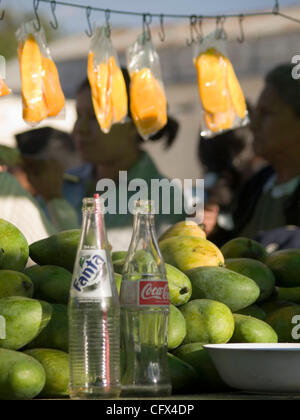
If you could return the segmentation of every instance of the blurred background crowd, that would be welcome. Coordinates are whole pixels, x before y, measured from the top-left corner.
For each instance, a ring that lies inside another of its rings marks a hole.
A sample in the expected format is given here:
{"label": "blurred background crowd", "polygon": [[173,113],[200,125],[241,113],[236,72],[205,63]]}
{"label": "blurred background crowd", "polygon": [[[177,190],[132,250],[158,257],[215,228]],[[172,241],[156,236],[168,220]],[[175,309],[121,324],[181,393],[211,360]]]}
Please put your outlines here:
{"label": "blurred background crowd", "polygon": [[[234,66],[248,102],[250,125],[209,139],[201,138],[199,116],[200,105],[195,68],[192,61],[192,50],[186,46],[185,40],[189,35],[189,28],[184,22],[165,24],[166,40],[162,43],[159,39],[160,27],[153,25],[152,35],[159,52],[169,105],[169,122],[163,131],[145,143],[140,139],[132,121],[114,127],[109,135],[101,133],[93,111],[89,85],[86,79],[86,62],[90,39],[75,29],[78,16],[72,16],[73,25],[69,24],[64,28],[64,19],[60,18],[60,27],[55,31],[50,29],[47,35],[52,55],[56,62],[67,102],[65,119],[48,121],[32,129],[23,122],[20,95],[21,90],[14,32],[25,16],[16,14],[14,7],[6,10],[6,19],[0,25],[0,53],[7,58],[7,83],[15,94],[0,100],[1,145],[17,148],[22,158],[22,164],[0,165],[0,218],[5,218],[18,225],[30,242],[40,239],[56,231],[80,227],[81,218],[80,211],[82,198],[94,194],[97,180],[108,177],[116,181],[120,170],[128,170],[129,179],[142,178],[150,183],[151,179],[167,177],[183,179],[205,178],[205,212],[203,221],[209,238],[220,245],[235,235],[255,238],[271,249],[299,246],[298,231],[300,210],[300,81],[293,79],[291,60],[299,51],[299,24],[275,16],[246,18],[242,32],[237,19],[226,19],[225,26],[228,37],[228,54]],[[132,220],[129,216],[106,217],[110,240],[114,248],[126,248],[131,235]],[[118,25],[112,32],[113,42],[119,53],[121,65],[126,67],[126,49],[142,28]],[[179,215],[158,216],[158,230],[185,218],[185,214]],[[215,21],[204,21],[203,30],[206,35],[215,29]],[[289,15],[300,16],[300,7],[288,6]],[[41,6],[41,20],[49,27],[49,17]],[[244,43],[236,40],[245,35]],[[15,205],[18,197],[20,205]],[[27,203],[24,207],[24,195]]]}

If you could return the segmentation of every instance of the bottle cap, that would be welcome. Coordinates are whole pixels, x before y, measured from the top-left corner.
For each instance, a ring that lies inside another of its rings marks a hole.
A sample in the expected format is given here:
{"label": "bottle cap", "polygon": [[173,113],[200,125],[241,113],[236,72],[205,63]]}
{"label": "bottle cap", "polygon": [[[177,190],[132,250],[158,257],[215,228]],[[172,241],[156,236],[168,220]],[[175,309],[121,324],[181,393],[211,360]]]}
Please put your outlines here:
{"label": "bottle cap", "polygon": [[99,194],[94,194],[94,196],[92,197],[88,197],[83,199],[83,203],[82,210],[85,211],[96,212],[94,211],[101,213],[102,207],[102,202],[101,198]]}

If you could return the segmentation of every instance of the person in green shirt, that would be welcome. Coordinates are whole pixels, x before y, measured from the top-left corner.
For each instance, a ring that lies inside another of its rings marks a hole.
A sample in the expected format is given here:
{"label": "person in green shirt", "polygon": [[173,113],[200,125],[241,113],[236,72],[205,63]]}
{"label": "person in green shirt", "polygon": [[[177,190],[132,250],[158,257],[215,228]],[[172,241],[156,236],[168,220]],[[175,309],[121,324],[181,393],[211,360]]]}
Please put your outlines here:
{"label": "person in green shirt", "polygon": [[[300,78],[295,77],[293,65],[289,64],[284,64],[278,66],[269,72],[265,79],[265,86],[260,96],[251,118],[251,126],[254,136],[254,141],[253,145],[255,153],[270,164],[256,173],[242,188],[235,200],[234,213],[233,211],[234,226],[233,230],[225,232],[216,227],[208,237],[220,245],[236,236],[243,236],[260,240],[265,243],[263,239],[265,235],[270,235],[271,231],[276,230],[276,235],[284,234],[284,229],[291,225],[300,227]],[[281,237],[271,239],[280,244]],[[208,212],[203,220],[210,217]]]}

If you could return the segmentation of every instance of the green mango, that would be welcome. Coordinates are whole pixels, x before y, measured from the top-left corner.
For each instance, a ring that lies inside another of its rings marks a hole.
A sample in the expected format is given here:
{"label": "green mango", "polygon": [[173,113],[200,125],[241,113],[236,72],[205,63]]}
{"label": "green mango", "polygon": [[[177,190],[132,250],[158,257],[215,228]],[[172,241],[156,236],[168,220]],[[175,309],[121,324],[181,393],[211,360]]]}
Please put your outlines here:
{"label": "green mango", "polygon": [[191,236],[176,236],[164,240],[159,243],[160,249],[165,262],[177,268],[184,273],[191,269],[202,266],[218,266],[224,264],[224,259],[220,250],[211,242],[205,239]]}
{"label": "green mango", "polygon": [[250,316],[254,318],[260,319],[260,320],[264,321],[267,315],[265,311],[263,309],[256,305],[252,305],[248,307],[241,310],[237,311],[238,314]]}
{"label": "green mango", "polygon": [[44,330],[32,341],[25,347],[28,349],[44,348],[55,349],[60,350],[68,353],[68,343],[69,339],[68,334],[68,310],[66,305],[56,304],[52,304],[52,316],[51,320]]}
{"label": "green mango", "polygon": [[262,302],[268,300],[272,295],[275,289],[275,279],[274,275],[270,269],[266,265],[260,261],[248,258],[237,258],[235,259],[229,259],[225,261],[226,267],[228,269],[236,272],[250,278],[259,286],[260,290],[260,295],[257,302]]}
{"label": "green mango", "polygon": [[190,343],[182,345],[176,349],[173,353],[175,356],[191,365],[195,370],[198,375],[197,389],[203,392],[217,392],[227,390],[228,386],[223,382],[208,353],[201,343]]}
{"label": "green mango", "polygon": [[276,285],[280,287],[300,287],[300,249],[287,249],[272,253],[266,260],[266,265],[271,269],[275,276],[276,280]]}
{"label": "green mango", "polygon": [[264,302],[264,303],[259,305],[260,308],[268,315],[273,312],[284,307],[291,306],[296,306],[296,303],[291,302],[283,300],[271,300],[273,301]]}
{"label": "green mango", "polygon": [[45,371],[46,375],[46,382],[44,387],[39,396],[44,398],[63,397],[68,396],[69,374],[69,355],[66,353],[58,350],[50,349],[33,349],[31,350],[26,350],[25,353],[30,356],[37,360],[43,367]]}
{"label": "green mango", "polygon": [[[170,301],[174,306],[179,306],[185,303],[190,299],[192,291],[191,283],[188,277],[182,272],[169,264],[165,263],[166,272],[169,288],[170,297]],[[123,256],[120,257],[121,252],[117,252],[116,258],[113,262],[114,269],[115,273],[122,274],[123,269],[125,262],[127,254],[122,252]],[[143,250],[142,253],[138,253],[138,257],[137,258],[139,266],[138,270],[141,270],[143,266],[143,260],[146,254]]]}
{"label": "green mango", "polygon": [[300,305],[289,306],[283,307],[272,312],[268,315],[265,321],[274,329],[278,336],[279,343],[300,343],[300,335],[299,333],[300,329],[298,326],[300,322]]}
{"label": "green mango", "polygon": [[291,302],[298,304],[300,304],[300,287],[286,288],[278,287],[277,290],[277,299],[280,300]]}
{"label": "green mango", "polygon": [[116,273],[114,273],[114,276],[116,284],[117,289],[119,294],[120,294],[120,290],[122,281],[122,276],[120,274]]}
{"label": "green mango", "polygon": [[31,279],[34,285],[34,298],[44,300],[50,303],[68,304],[70,290],[72,279],[72,274],[67,270],[61,267],[53,266],[49,265],[41,266],[36,265],[29,268],[25,270],[25,274]]}
{"label": "green mango", "polygon": [[0,218],[0,269],[3,269],[19,271],[23,271],[27,263],[29,254],[29,249],[27,241],[24,236],[17,227],[10,223]]}
{"label": "green mango", "polygon": [[233,335],[230,341],[232,343],[278,343],[278,337],[275,331],[265,322],[255,318],[249,316],[238,314],[234,314],[235,326],[235,330]]}
{"label": "green mango", "polygon": [[112,251],[111,257],[112,255],[112,260],[113,262],[119,260],[124,260],[124,263],[127,256],[127,251],[114,251],[113,253]]}
{"label": "green mango", "polygon": [[186,324],[185,319],[183,315],[180,310],[173,305],[171,303],[170,308],[169,318],[168,331],[168,349],[171,350],[177,348],[183,341],[186,335]]}
{"label": "green mango", "polygon": [[240,258],[248,258],[258,260],[264,262],[268,255],[264,247],[258,242],[248,238],[239,237],[231,240],[225,244],[221,247],[221,251],[225,259]]}
{"label": "green mango", "polygon": [[22,296],[32,298],[34,289],[33,284],[30,278],[21,272],[9,270],[0,270],[0,298],[14,296]]}
{"label": "green mango", "polygon": [[74,265],[80,238],[80,230],[75,229],[61,232],[53,235],[48,238],[38,241],[30,245],[29,250],[31,259],[38,265],[52,265],[62,267],[73,273]]}
{"label": "green mango", "polygon": [[182,272],[169,264],[165,263],[165,266],[168,283],[169,288],[170,300],[172,304],[176,306],[180,306],[188,302],[192,294],[192,286],[190,281],[188,277]]}
{"label": "green mango", "polygon": [[46,377],[45,371],[42,365],[36,360],[30,356],[20,352],[4,349],[0,349],[0,400],[17,400],[32,399],[39,395],[45,385]]}
{"label": "green mango", "polygon": [[171,237],[178,236],[192,236],[199,237],[203,239],[206,239],[206,234],[204,230],[195,222],[191,221],[181,221],[170,227],[167,231],[162,234],[159,239],[160,242]]}
{"label": "green mango", "polygon": [[249,306],[256,302],[260,294],[260,289],[254,281],[247,277],[235,272],[222,267],[201,267],[188,271],[187,274],[191,281],[192,285],[192,299],[209,299],[224,303],[226,305],[234,312]]}
{"label": "green mango", "polygon": [[196,300],[191,300],[180,308],[185,318],[186,322],[187,332],[184,344],[195,342],[205,344],[220,344],[227,343],[232,337],[234,330],[234,319],[232,313],[228,307],[222,303],[216,301],[205,299],[198,299]]}
{"label": "green mango", "polygon": [[172,388],[172,393],[175,394],[183,393],[186,394],[191,393],[195,393],[197,389],[196,387],[198,378],[197,374],[192,366],[172,354],[168,353],[168,364],[171,378]]}
{"label": "green mango", "polygon": [[117,259],[119,260],[114,260],[113,263],[114,272],[120,275],[122,275],[123,269],[125,263],[125,259]]}
{"label": "green mango", "polygon": [[51,319],[52,313],[51,305],[45,302],[24,297],[8,297],[0,299],[0,315],[5,319],[6,327],[6,339],[0,339],[0,348],[4,348],[14,350],[18,350],[25,346],[30,342],[44,329]]}

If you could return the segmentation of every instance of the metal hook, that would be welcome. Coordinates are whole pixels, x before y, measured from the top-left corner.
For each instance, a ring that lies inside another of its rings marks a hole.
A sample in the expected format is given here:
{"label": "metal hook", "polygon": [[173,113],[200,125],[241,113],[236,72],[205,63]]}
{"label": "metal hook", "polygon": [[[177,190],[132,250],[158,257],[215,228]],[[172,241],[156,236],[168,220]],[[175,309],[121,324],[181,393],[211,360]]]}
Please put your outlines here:
{"label": "metal hook", "polygon": [[160,30],[159,35],[161,42],[164,42],[166,39],[164,24],[164,16],[162,13],[160,16]]}
{"label": "metal hook", "polygon": [[216,39],[221,39],[225,40],[227,39],[227,35],[224,28],[224,25],[226,18],[225,16],[218,16],[216,22]]}
{"label": "metal hook", "polygon": [[88,25],[89,30],[86,30],[85,32],[87,36],[91,38],[93,35],[93,29],[90,21],[91,11],[92,13],[92,9],[89,5],[87,8],[86,6],[86,14]]}
{"label": "metal hook", "polygon": [[54,30],[57,30],[59,25],[58,26],[58,21],[55,13],[56,7],[57,5],[55,0],[52,0],[51,3],[51,9],[54,21],[55,22],[51,21],[50,20],[50,24]]}
{"label": "metal hook", "polygon": [[33,23],[34,25],[34,29],[35,27],[36,31],[40,31],[41,27],[41,24],[40,19],[38,13],[38,9],[40,0],[33,0],[33,6],[36,19],[37,22],[37,26],[35,22]]}
{"label": "metal hook", "polygon": [[273,9],[273,13],[275,14],[279,14],[280,11],[279,0],[275,0],[275,4]]}
{"label": "metal hook", "polygon": [[204,38],[203,25],[203,16],[199,16],[198,18],[199,34],[199,38],[200,42],[202,42]]}
{"label": "metal hook", "polygon": [[[5,10],[3,10],[0,17],[0,21],[4,19],[5,15]],[[0,4],[1,2],[3,0],[0,0]]]}
{"label": "metal hook", "polygon": [[196,41],[194,35],[194,30],[198,36],[197,26],[196,28],[197,22],[197,17],[196,15],[192,15],[191,17],[190,15],[190,39],[187,39],[187,45],[189,46],[193,45]]}
{"label": "metal hook", "polygon": [[106,34],[109,39],[111,35],[110,19],[111,11],[110,9],[106,9],[105,12],[106,28]]}
{"label": "metal hook", "polygon": [[240,35],[237,39],[239,43],[243,43],[245,40],[245,35],[243,27],[243,21],[245,16],[244,15],[240,15],[239,19],[240,31]]}
{"label": "metal hook", "polygon": [[143,29],[144,41],[149,41],[151,40],[151,36],[150,25],[152,22],[152,15],[148,13],[144,14],[143,15]]}

